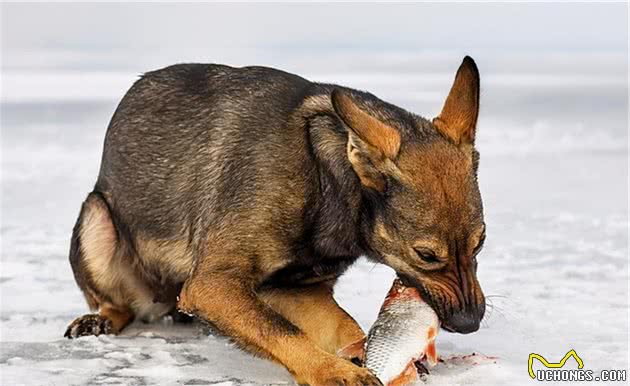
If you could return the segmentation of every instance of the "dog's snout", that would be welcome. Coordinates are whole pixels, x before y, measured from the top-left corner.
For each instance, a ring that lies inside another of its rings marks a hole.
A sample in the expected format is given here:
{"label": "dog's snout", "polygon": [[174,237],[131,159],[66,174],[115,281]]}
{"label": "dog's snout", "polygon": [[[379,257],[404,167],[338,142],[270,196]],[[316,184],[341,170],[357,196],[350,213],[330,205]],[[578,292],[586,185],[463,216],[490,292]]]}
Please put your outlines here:
{"label": "dog's snout", "polygon": [[471,310],[460,310],[453,313],[445,320],[442,323],[443,327],[448,331],[466,334],[474,332],[478,330],[485,311],[485,304],[482,304]]}
{"label": "dog's snout", "polygon": [[473,317],[471,317],[468,313],[462,312],[455,312],[444,325],[449,330],[459,333],[466,334],[474,332],[478,330],[480,322]]}

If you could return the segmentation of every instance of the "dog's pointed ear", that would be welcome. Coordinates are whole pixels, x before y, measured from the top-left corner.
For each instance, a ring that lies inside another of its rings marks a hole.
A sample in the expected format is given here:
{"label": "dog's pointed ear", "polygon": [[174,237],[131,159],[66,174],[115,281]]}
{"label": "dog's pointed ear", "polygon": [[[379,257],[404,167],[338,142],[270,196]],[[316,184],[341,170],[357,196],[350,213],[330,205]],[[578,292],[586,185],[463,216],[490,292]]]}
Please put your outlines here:
{"label": "dog's pointed ear", "polygon": [[465,143],[474,144],[479,107],[480,82],[478,69],[473,59],[466,55],[458,70],[452,87],[441,112],[437,117],[433,119],[433,123],[439,131],[457,145]]}
{"label": "dog's pointed ear", "polygon": [[331,95],[332,103],[336,113],[349,129],[348,140],[348,157],[363,186],[383,192],[386,188],[387,172],[395,168],[393,161],[399,153],[401,142],[401,137],[398,130],[365,111],[358,105],[348,93],[339,89],[334,89]]}

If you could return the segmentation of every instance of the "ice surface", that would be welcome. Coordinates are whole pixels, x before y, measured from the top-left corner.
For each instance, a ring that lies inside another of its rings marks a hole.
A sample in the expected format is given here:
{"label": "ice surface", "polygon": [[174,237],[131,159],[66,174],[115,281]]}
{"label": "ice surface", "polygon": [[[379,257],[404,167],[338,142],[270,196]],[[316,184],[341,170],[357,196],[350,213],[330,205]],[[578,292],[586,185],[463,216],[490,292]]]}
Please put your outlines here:
{"label": "ice surface", "polygon": [[[628,368],[628,228],[626,75],[613,71],[595,74],[592,68],[608,62],[598,56],[591,67],[580,60],[577,74],[569,75],[551,59],[549,72],[560,77],[551,79],[488,70],[489,82],[484,84],[478,141],[481,157],[479,176],[488,226],[486,247],[479,257],[479,277],[490,304],[481,330],[472,335],[439,334],[436,348],[444,361],[433,368],[425,384],[530,384],[526,361],[530,352],[540,353],[551,361],[560,359],[570,348],[577,350],[588,369]],[[81,202],[94,183],[98,169],[104,131],[117,99],[137,74],[73,74],[60,78],[48,70],[32,78],[18,71],[7,85],[16,92],[2,98],[2,262],[0,274],[0,368],[2,385],[79,384],[104,384],[155,385],[190,384],[234,385],[293,384],[285,369],[242,353],[223,338],[207,334],[198,325],[178,326],[165,321],[152,325],[134,324],[118,337],[91,337],[70,341],[62,337],[67,323],[88,310],[75,284],[67,258],[70,233]],[[323,74],[317,66],[306,70],[311,79],[334,81],[369,90],[418,113],[430,116],[438,111],[452,75],[396,72],[386,76],[385,65],[380,72],[338,71]],[[374,320],[394,276],[390,269],[361,260],[340,280],[335,293],[340,303],[367,329]]]}

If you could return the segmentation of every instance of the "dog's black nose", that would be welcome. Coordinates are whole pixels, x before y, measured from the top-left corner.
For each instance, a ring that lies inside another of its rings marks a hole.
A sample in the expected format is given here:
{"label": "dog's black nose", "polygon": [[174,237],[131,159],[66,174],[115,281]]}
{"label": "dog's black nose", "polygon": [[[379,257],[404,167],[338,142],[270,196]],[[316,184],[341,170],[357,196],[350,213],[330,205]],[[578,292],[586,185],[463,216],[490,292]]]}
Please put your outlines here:
{"label": "dog's black nose", "polygon": [[446,330],[463,334],[466,334],[474,332],[478,330],[485,311],[485,303],[471,310],[459,310],[450,315],[447,320],[442,321],[442,325]]}
{"label": "dog's black nose", "polygon": [[448,330],[454,332],[465,334],[471,333],[476,331],[479,329],[480,321],[473,318],[468,314],[464,312],[456,312],[444,323],[444,327]]}

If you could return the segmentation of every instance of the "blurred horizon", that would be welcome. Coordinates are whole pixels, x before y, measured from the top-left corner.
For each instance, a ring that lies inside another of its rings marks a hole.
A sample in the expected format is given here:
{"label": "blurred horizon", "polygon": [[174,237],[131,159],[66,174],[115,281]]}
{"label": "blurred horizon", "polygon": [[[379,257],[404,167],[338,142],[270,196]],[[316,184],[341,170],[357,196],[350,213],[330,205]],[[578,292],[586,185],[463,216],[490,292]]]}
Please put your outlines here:
{"label": "blurred horizon", "polygon": [[334,83],[371,92],[381,98],[423,116],[430,117],[437,115],[464,54],[474,57],[481,72],[481,106],[478,145],[484,154],[528,154],[533,152],[580,151],[627,151],[628,95],[628,5],[624,3],[498,3],[296,4],[106,3],[2,3],[2,125],[5,141],[22,142],[25,130],[66,135],[75,130],[86,130],[101,139],[116,104],[141,73],[181,62],[213,62],[237,66],[262,65],[275,67],[315,81]]}
{"label": "blurred horizon", "polygon": [[219,3],[215,4],[135,3],[84,3],[58,4],[4,3],[2,7],[2,23],[3,69],[31,68],[132,70],[184,61],[219,61],[239,65],[258,63],[275,63],[276,56],[297,56],[319,52],[349,54],[378,50],[383,52],[446,53],[461,55],[526,54],[542,54],[591,52],[624,54],[627,50],[627,3],[499,3],[455,4],[443,3],[349,4],[279,3],[267,4]]}

